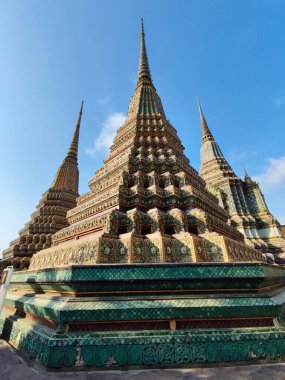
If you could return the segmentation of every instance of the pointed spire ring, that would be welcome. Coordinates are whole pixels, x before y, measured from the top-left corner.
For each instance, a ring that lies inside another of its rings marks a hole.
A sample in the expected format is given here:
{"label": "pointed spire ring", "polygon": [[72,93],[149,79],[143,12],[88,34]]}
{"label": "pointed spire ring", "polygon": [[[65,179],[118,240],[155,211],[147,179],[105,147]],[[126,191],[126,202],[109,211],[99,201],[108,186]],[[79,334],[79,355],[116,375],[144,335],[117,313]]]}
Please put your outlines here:
{"label": "pointed spire ring", "polygon": [[140,59],[138,77],[138,83],[142,81],[146,80],[151,82],[151,77],[148,60],[146,48],[145,39],[144,26],[143,22],[143,18],[141,18],[141,38],[140,55]]}
{"label": "pointed spire ring", "polygon": [[197,100],[200,116],[201,125],[202,129],[202,141],[207,140],[214,140],[213,136],[208,126],[204,115],[202,109],[199,98],[197,95]]}
{"label": "pointed spire ring", "polygon": [[79,133],[82,115],[83,111],[83,107],[84,101],[82,101],[81,104],[80,110],[76,126],[72,140],[66,158],[75,158],[77,162],[78,147],[79,139]]}

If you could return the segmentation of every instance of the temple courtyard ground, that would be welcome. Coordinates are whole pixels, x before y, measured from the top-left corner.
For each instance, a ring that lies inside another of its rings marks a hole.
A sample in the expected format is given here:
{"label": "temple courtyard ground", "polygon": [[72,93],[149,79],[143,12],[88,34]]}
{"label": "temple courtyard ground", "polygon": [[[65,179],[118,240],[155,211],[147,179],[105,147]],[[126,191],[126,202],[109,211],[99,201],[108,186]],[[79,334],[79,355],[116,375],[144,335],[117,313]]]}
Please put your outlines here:
{"label": "temple courtyard ground", "polygon": [[7,380],[74,380],[143,380],[203,380],[207,379],[212,380],[244,380],[248,379],[259,380],[278,380],[285,379],[285,363],[267,364],[262,364],[243,366],[234,366],[215,368],[187,368],[138,370],[120,371],[80,371],[74,372],[52,371],[48,371],[38,366],[29,359],[23,357],[7,343],[3,340],[0,340],[0,380]]}

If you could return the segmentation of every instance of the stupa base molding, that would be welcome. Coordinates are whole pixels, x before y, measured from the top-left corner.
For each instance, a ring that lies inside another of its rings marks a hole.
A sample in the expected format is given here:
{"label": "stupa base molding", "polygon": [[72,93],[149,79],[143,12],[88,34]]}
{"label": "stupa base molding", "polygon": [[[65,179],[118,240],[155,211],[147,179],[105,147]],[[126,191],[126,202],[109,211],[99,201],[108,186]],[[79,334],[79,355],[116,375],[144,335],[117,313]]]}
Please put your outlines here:
{"label": "stupa base molding", "polygon": [[97,333],[69,334],[57,334],[49,329],[42,326],[25,323],[14,318],[10,318],[5,324],[4,336],[9,334],[9,341],[12,345],[28,354],[32,358],[39,361],[48,368],[92,367],[103,369],[164,367],[181,366],[193,366],[201,364],[247,362],[261,360],[285,360],[285,329],[278,328],[240,329],[214,329],[187,331],[170,331],[164,330],[152,332],[135,332]]}
{"label": "stupa base molding", "polygon": [[14,346],[50,368],[61,367],[87,367],[108,368],[189,366],[201,363],[246,362],[260,360],[285,360],[285,327],[283,323],[285,302],[285,268],[266,264],[249,263],[205,263],[82,265],[18,272],[14,273],[0,322],[1,335]]}
{"label": "stupa base molding", "polygon": [[73,264],[96,264],[138,263],[154,263],[221,262],[248,261],[265,261],[261,252],[241,242],[219,234],[214,232],[202,234],[198,237],[187,232],[181,232],[173,235],[161,234],[160,231],[145,235],[141,235],[132,233],[128,233],[115,236],[104,234],[88,239],[84,239],[73,242],[51,247],[40,252],[31,259],[30,269],[37,269],[55,267]]}

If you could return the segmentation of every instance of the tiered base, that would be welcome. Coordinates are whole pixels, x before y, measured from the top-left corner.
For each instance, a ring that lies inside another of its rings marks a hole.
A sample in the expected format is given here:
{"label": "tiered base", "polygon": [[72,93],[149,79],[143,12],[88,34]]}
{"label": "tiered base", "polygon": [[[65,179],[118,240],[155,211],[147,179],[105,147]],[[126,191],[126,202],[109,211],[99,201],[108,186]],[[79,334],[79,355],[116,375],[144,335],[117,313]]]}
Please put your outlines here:
{"label": "tiered base", "polygon": [[285,303],[285,269],[260,263],[199,263],[193,264],[159,264],[75,266],[34,271],[16,272],[13,277],[1,321],[4,338],[48,367],[104,367],[109,368],[135,366],[143,367],[152,366],[190,365],[194,363],[214,363],[259,360],[285,359],[285,328],[283,324],[283,310]]}

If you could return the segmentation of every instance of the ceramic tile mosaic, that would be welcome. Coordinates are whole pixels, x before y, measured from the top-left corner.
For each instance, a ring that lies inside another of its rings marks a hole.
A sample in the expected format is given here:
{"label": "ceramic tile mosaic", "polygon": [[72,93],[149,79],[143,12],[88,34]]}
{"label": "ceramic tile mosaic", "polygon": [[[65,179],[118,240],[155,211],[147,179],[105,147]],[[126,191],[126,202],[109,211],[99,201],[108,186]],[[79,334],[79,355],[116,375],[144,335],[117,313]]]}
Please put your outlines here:
{"label": "ceramic tile mosaic", "polygon": [[[259,358],[277,359],[285,357],[285,334],[283,324],[285,299],[284,268],[256,263],[214,264],[127,265],[103,266],[77,266],[47,270],[20,272],[14,274],[5,304],[7,316],[2,316],[0,327],[5,338],[14,345],[25,351],[48,367],[91,366],[99,367],[169,365],[184,363],[234,361],[249,360]],[[142,327],[145,321],[167,321],[170,329],[147,329],[119,331],[88,331],[92,323],[107,323],[113,321],[115,327],[119,322],[128,323],[140,323]],[[170,327],[170,321],[204,320],[220,321],[224,319],[224,328],[189,328],[173,331]],[[228,327],[227,320],[251,319],[259,322],[258,327],[245,327]],[[270,321],[278,321],[279,327],[262,327],[262,319]],[[66,332],[70,323],[79,326],[78,332]],[[85,288],[98,292],[88,295],[75,293]],[[77,297],[67,294],[59,294],[62,288],[71,289]],[[44,321],[54,321],[54,327],[45,327]],[[13,316],[10,311],[16,309],[19,316]],[[262,293],[256,290],[266,285]],[[34,291],[40,288],[41,294]],[[204,292],[195,292],[198,288]],[[154,290],[150,294],[145,290]],[[34,320],[24,316],[33,316]],[[44,285],[47,291],[43,293]]]}
{"label": "ceramic tile mosaic", "polygon": [[129,366],[137,366],[141,367],[178,365],[183,363],[187,364],[247,361],[259,359],[275,360],[285,358],[285,332],[283,328],[233,329],[186,331],[170,331],[130,333],[111,333],[57,334],[42,326],[36,326],[15,318],[10,318],[5,321],[4,336],[9,337],[10,342],[19,348],[29,353],[31,357],[37,359],[47,367],[86,367],[90,366],[110,368]]}

